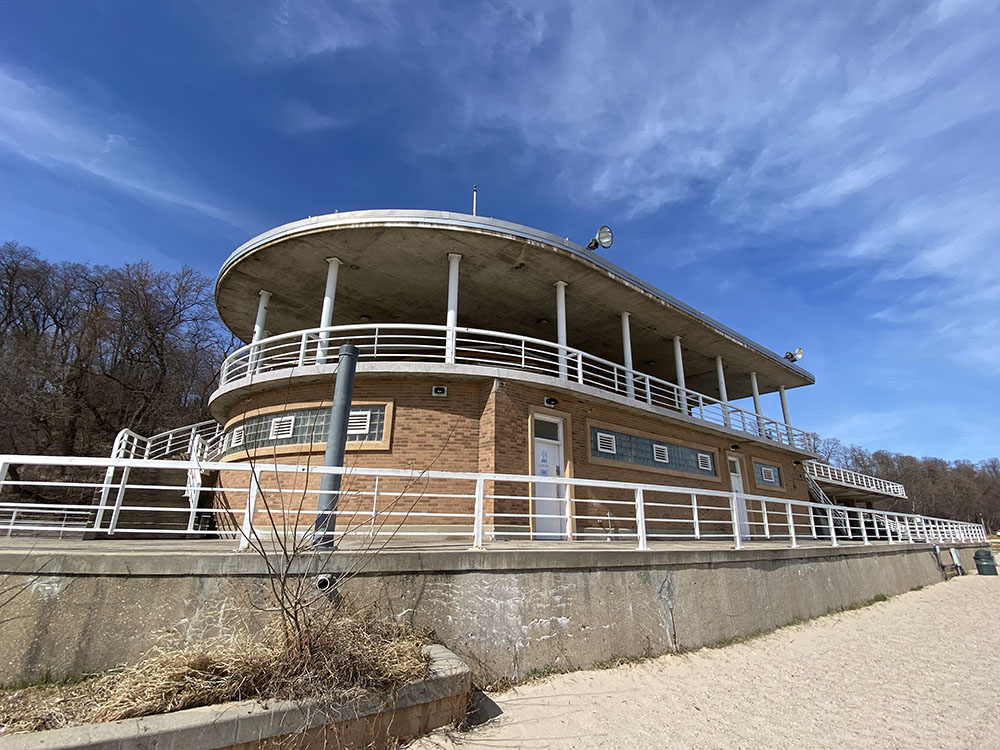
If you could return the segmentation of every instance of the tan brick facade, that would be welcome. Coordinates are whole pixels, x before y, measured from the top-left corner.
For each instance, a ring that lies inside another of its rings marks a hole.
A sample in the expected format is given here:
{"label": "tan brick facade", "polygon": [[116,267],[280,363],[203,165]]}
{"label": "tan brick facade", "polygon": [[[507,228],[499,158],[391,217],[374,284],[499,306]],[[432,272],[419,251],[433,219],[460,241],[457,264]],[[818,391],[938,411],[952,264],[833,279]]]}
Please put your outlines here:
{"label": "tan brick facade", "polygon": [[[778,498],[809,499],[801,465],[793,463],[797,455],[707,428],[700,428],[601,400],[545,390],[519,381],[487,378],[464,380],[359,377],[354,392],[355,402],[391,400],[394,406],[387,449],[369,450],[357,446],[347,454],[347,465],[355,467],[522,474],[532,473],[530,422],[535,412],[563,418],[565,427],[564,445],[567,476],[730,492],[727,459],[741,461],[745,492]],[[371,523],[372,502],[376,500],[377,524],[446,524],[471,526],[473,481],[379,479],[378,499],[374,499],[374,479],[353,474],[345,479],[341,509],[358,512],[354,518],[341,518],[340,528],[355,525],[360,533]],[[597,424],[713,453],[717,476],[707,477],[612,462],[590,457],[589,424]],[[635,528],[633,497],[629,491],[576,488],[573,512],[581,517],[576,532]],[[299,510],[313,511],[320,479],[314,474],[306,490],[304,474],[263,477],[264,503],[284,512],[287,525]],[[247,398],[230,412],[229,425],[245,416],[285,404],[328,407],[333,385],[276,388]],[[525,523],[505,518],[490,519],[492,512],[529,514],[528,486],[517,482],[486,486],[487,525],[501,527]],[[690,494],[645,493],[650,534],[681,530],[677,523],[656,522],[657,518],[682,519],[688,532],[691,510],[672,506],[689,504]],[[322,465],[324,444],[313,444],[272,453],[263,448],[252,457],[257,462]],[[699,498],[702,533],[730,533],[729,512],[711,512],[711,497]],[[248,476],[223,471],[222,486],[231,489],[222,499],[236,510],[245,506]],[[781,468],[782,488],[755,485],[753,459]],[[783,528],[784,509],[776,504],[768,509],[772,530]],[[762,519],[757,505],[747,509],[756,534],[762,532]],[[432,396],[432,385],[447,385],[447,397]],[[299,524],[311,525],[313,516],[309,511],[301,516]],[[543,404],[548,395],[559,401],[550,408]],[[493,494],[515,496],[492,501]],[[459,493],[463,498],[444,497]]]}

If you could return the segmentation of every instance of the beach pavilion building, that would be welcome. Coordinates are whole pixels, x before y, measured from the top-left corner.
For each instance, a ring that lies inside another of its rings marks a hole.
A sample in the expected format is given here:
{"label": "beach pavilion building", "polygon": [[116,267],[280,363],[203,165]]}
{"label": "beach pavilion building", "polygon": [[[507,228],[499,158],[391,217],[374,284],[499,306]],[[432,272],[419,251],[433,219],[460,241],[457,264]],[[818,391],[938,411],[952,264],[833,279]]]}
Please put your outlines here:
{"label": "beach pavilion building", "polygon": [[[670,538],[674,523],[695,524],[700,535],[728,536],[738,524],[742,538],[771,533],[776,523],[760,501],[739,499],[732,518],[728,504],[712,508],[713,493],[737,493],[779,500],[822,500],[825,488],[844,505],[870,508],[880,499],[906,496],[901,486],[816,463],[817,437],[792,424],[786,392],[815,381],[793,358],[777,354],[566,238],[502,220],[440,211],[368,210],[319,216],[277,227],[246,242],[226,260],[217,278],[216,301],[223,322],[247,344],[226,360],[210,409],[222,428],[216,447],[222,461],[322,465],[339,345],[350,342],[359,348],[345,466],[586,479],[598,483],[628,482],[692,490],[696,494],[675,492],[658,500],[647,496],[646,518],[652,537]],[[637,533],[631,494],[622,495],[612,486],[492,482],[485,490],[486,533],[544,538]],[[407,492],[359,475],[344,491],[340,511],[387,518],[399,526],[469,526],[471,517],[453,501],[466,490],[442,486]],[[310,513],[316,504],[316,477],[301,480],[295,488],[270,486],[272,505]],[[761,395],[779,393],[782,414],[764,414]],[[234,497],[221,499],[235,509],[243,501]]]}

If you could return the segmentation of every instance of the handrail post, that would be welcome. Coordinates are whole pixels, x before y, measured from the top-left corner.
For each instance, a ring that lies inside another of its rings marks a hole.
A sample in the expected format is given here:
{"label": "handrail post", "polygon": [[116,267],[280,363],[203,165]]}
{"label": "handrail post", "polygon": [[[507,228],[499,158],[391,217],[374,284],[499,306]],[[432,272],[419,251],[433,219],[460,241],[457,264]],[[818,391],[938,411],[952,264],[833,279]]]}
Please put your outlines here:
{"label": "handrail post", "polygon": [[832,506],[828,506],[827,511],[831,543],[831,547],[838,547],[839,545],[837,541],[834,525],[833,510]]}
{"label": "handrail post", "polygon": [[791,502],[786,502],[786,519],[788,527],[791,548],[797,548],[798,546],[795,533],[794,521]]}
{"label": "handrail post", "polygon": [[863,544],[866,546],[870,546],[870,542],[868,538],[865,519],[863,511],[859,509],[858,514],[859,518],[859,522]]}
{"label": "handrail post", "polygon": [[889,514],[885,513],[883,517],[886,533],[888,544],[895,544],[889,519]]}
{"label": "handrail post", "polygon": [[108,534],[114,534],[117,524],[123,502],[130,471],[130,466],[125,466],[122,471],[121,481],[119,487],[116,497],[115,505],[109,525]]}
{"label": "handrail post", "polygon": [[7,479],[9,469],[9,465],[6,461],[0,464],[0,492],[2,492],[3,486]]}
{"label": "handrail post", "polygon": [[483,549],[484,517],[484,480],[482,476],[476,479],[474,499],[474,519],[473,548],[479,550]]}
{"label": "handrail post", "polygon": [[912,529],[910,523],[911,520],[909,516],[905,516],[905,520],[908,542],[912,544],[915,542]]}
{"label": "handrail post", "polygon": [[573,518],[572,495],[572,487],[568,484],[563,485],[566,531],[566,541],[573,541]]}
{"label": "handrail post", "polygon": [[635,505],[635,512],[637,528],[637,532],[638,550],[648,550],[646,523],[644,508],[644,494],[642,486],[634,489]]}
{"label": "handrail post", "polygon": [[807,506],[809,510],[809,519],[812,538],[815,540],[818,540],[818,538],[815,521],[815,514],[816,508],[813,505]]}
{"label": "handrail post", "polygon": [[700,527],[697,497],[697,493],[691,493],[690,497],[691,497],[692,512],[694,528],[694,535],[696,540],[701,539],[700,531]]}
{"label": "handrail post", "polygon": [[92,530],[97,531],[101,530],[101,525],[113,481],[115,469],[114,464],[107,468],[103,485],[98,501],[98,506]]}
{"label": "handrail post", "polygon": [[577,382],[582,385],[584,382],[584,380],[583,352],[578,350],[576,360],[577,358]]}
{"label": "handrail post", "polygon": [[763,524],[765,539],[770,540],[770,529],[768,519],[766,503],[762,498],[759,502],[760,502]]}
{"label": "handrail post", "polygon": [[[298,367],[304,367],[306,358],[308,342],[308,332],[302,332],[300,339],[300,343],[298,361]],[[317,364],[323,364],[318,360],[321,358],[317,357]]]}
{"label": "handrail post", "polygon": [[253,533],[253,518],[256,511],[256,507],[259,483],[257,477],[256,469],[251,468],[247,500],[244,512],[244,517],[241,529],[241,535],[238,550],[244,550],[248,548],[250,544],[251,537]]}
{"label": "handrail post", "polygon": [[736,506],[736,493],[729,493],[730,513],[734,539],[735,543],[735,549],[742,549],[742,541],[738,522]]}

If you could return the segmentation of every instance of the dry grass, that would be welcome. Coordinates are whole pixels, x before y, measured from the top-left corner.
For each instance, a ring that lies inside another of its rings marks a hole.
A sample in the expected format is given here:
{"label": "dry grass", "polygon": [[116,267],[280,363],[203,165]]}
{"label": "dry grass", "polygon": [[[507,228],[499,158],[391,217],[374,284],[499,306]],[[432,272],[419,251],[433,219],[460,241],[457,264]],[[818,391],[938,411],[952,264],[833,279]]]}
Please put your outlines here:
{"label": "dry grass", "polygon": [[370,607],[348,613],[342,605],[324,604],[310,609],[293,640],[278,619],[257,637],[242,636],[214,640],[179,650],[155,650],[137,665],[69,686],[41,686],[0,694],[0,735],[16,731],[33,731],[154,714],[231,701],[255,699],[288,700],[315,698],[339,702],[372,693],[390,694],[401,685],[426,676],[428,660],[421,649],[425,640],[405,625],[383,619]]}

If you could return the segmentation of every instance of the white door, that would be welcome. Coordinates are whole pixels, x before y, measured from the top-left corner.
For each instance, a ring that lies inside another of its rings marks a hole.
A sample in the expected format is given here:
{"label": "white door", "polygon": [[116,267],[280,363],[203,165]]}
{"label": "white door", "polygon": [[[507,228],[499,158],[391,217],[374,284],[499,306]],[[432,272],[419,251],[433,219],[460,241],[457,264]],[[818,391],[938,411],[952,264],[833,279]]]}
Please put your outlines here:
{"label": "white door", "polygon": [[[564,476],[563,424],[561,419],[534,415],[534,460],[533,471],[534,475],[559,477]],[[535,537],[541,539],[566,539],[566,507],[565,486],[552,483],[534,483]]]}
{"label": "white door", "polygon": [[728,461],[730,470],[731,484],[731,491],[740,494],[736,500],[736,507],[740,538],[747,541],[750,537],[750,528],[746,503],[746,499],[741,495],[744,491],[744,487],[740,461],[731,457]]}

